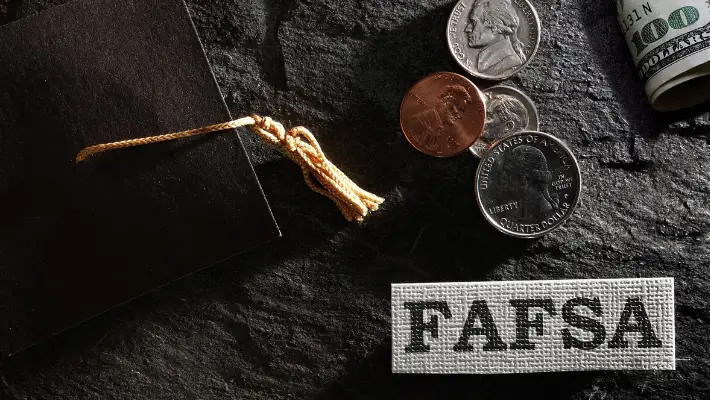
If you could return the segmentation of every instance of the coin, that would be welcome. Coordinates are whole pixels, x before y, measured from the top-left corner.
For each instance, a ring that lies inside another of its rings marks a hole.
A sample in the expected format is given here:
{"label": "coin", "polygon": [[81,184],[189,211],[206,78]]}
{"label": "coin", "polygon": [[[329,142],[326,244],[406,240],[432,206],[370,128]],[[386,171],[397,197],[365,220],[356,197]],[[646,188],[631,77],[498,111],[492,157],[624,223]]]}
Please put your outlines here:
{"label": "coin", "polygon": [[532,131],[524,131],[507,136],[493,143],[480,162],[476,175],[476,196],[479,207],[485,217],[496,229],[510,236],[525,238],[537,238],[557,228],[570,217],[577,205],[581,191],[581,176],[578,163],[571,151],[564,143],[550,134]]}
{"label": "coin", "polygon": [[457,62],[469,73],[476,77],[491,80],[503,80],[519,72],[533,59],[539,46],[541,29],[539,17],[531,3],[526,0],[461,0],[455,6],[450,16],[447,26],[447,38],[450,51]]}
{"label": "coin", "polygon": [[505,86],[495,86],[483,91],[486,104],[486,122],[483,135],[468,149],[480,159],[495,140],[508,134],[526,130],[536,132],[539,128],[539,116],[532,99],[516,88]]}
{"label": "coin", "polygon": [[470,147],[483,132],[485,121],[485,105],[482,92],[469,80],[461,75],[448,72],[440,72],[429,75],[416,83],[405,94],[400,107],[400,126],[407,140],[418,150],[426,154],[437,157],[450,157],[461,153]]}

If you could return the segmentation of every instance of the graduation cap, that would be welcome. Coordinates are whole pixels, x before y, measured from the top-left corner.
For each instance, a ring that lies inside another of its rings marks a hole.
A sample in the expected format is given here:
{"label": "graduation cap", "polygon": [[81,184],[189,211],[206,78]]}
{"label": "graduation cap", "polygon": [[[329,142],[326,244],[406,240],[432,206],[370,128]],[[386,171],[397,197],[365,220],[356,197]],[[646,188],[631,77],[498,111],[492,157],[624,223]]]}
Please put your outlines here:
{"label": "graduation cap", "polygon": [[78,169],[74,161],[79,150],[93,144],[177,131],[232,120],[225,104],[183,1],[79,0],[0,28],[0,322],[0,354],[10,355],[97,314],[176,279],[279,236],[278,229],[238,135],[229,130],[208,136],[144,147],[93,158]]}

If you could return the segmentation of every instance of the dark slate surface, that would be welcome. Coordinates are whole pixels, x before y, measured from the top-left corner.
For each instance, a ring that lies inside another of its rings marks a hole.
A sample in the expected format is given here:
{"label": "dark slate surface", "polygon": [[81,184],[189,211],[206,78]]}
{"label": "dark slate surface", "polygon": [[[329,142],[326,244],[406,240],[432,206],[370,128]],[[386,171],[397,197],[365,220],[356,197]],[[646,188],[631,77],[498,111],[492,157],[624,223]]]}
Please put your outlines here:
{"label": "dark slate surface", "polygon": [[[535,1],[544,25],[540,51],[528,68],[507,83],[523,88],[539,105],[543,129],[566,140],[579,156],[585,186],[582,205],[565,227],[536,242],[507,239],[486,225],[473,199],[475,160],[466,154],[447,160],[430,159],[410,148],[398,130],[397,108],[408,85],[429,72],[456,69],[446,50],[443,32],[452,1],[403,0],[355,1],[302,0],[293,2],[272,0],[224,1],[193,0],[188,4],[233,115],[255,112],[272,115],[288,124],[303,124],[313,130],[330,158],[364,187],[387,197],[387,204],[363,226],[348,225],[328,200],[308,191],[296,166],[245,132],[243,137],[284,237],[278,241],[186,279],[108,313],[7,361],[0,368],[0,398],[131,399],[413,398],[454,397],[497,399],[538,397],[549,399],[706,399],[710,394],[710,208],[710,105],[670,116],[656,113],[648,106],[615,22],[613,7],[605,1]],[[634,277],[639,276],[675,276],[678,371],[566,373],[507,376],[391,376],[390,371],[389,283],[395,282]],[[59,0],[1,0],[2,20],[15,20],[63,2]]]}

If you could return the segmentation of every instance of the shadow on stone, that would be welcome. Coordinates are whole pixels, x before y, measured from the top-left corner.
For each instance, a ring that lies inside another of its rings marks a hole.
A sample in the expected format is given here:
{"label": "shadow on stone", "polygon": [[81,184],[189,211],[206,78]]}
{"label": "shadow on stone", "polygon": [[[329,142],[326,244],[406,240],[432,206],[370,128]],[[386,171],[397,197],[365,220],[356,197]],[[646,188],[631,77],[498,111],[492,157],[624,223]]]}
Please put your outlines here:
{"label": "shadow on stone", "polygon": [[[403,95],[412,84],[430,73],[438,71],[460,71],[449,53],[444,30],[452,5],[446,5],[438,8],[398,30],[380,34],[370,40],[358,68],[358,83],[363,99],[347,118],[362,127],[353,130],[352,141],[359,142],[378,141],[369,151],[353,152],[352,159],[362,159],[355,164],[368,165],[376,179],[372,179],[376,190],[390,190],[390,199],[383,206],[382,217],[372,216],[372,228],[361,234],[360,240],[375,243],[396,267],[390,272],[391,282],[418,280],[479,280],[502,261],[520,254],[535,242],[512,239],[500,234],[485,221],[478,208],[475,198],[475,171],[479,161],[468,152],[451,158],[439,159],[421,154],[409,145],[400,131],[398,110]],[[411,276],[403,272],[411,267]]]}
{"label": "shadow on stone", "polygon": [[391,352],[389,346],[382,346],[368,358],[354,361],[349,365],[345,374],[322,393],[319,399],[389,399],[396,398],[419,399],[446,398],[472,398],[506,400],[517,400],[525,398],[568,399],[589,386],[601,374],[596,372],[571,372],[504,375],[452,375],[392,374],[391,369]]}
{"label": "shadow on stone", "polygon": [[[282,160],[257,167],[263,188],[285,238],[277,239],[200,271],[95,317],[15,355],[0,360],[0,374],[6,382],[14,385],[29,386],[45,374],[53,375],[61,365],[81,370],[80,360],[92,360],[96,362],[105,353],[127,355],[146,346],[140,342],[146,335],[138,331],[150,326],[170,327],[184,323],[183,319],[200,313],[183,309],[216,302],[234,305],[253,305],[254,301],[244,285],[252,276],[262,273],[271,266],[279,266],[284,260],[297,259],[316,248],[320,248],[347,224],[330,200],[309,190],[304,182],[299,167],[289,160]],[[320,202],[324,204],[318,210],[332,210],[326,215],[313,216],[311,205]],[[150,160],[131,165],[131,172],[150,167]],[[182,151],[192,143],[185,143],[177,149],[166,147],[165,151]],[[291,182],[288,190],[284,190],[284,181]],[[107,156],[100,164],[110,163]],[[207,136],[197,141],[210,140]]]}

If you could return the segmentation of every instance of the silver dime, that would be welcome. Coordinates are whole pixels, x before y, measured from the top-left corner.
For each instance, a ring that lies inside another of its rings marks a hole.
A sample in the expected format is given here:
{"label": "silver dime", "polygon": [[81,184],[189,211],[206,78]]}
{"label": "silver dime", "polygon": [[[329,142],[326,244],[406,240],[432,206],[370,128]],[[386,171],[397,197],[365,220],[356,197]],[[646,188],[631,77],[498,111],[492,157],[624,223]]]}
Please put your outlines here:
{"label": "silver dime", "polygon": [[571,151],[562,141],[547,133],[527,131],[510,135],[494,142],[481,160],[476,175],[476,193],[478,205],[486,218],[494,227],[507,235],[524,238],[533,238],[541,236],[557,228],[570,217],[577,205],[581,190],[581,177],[578,163]]}
{"label": "silver dime", "polygon": [[483,91],[486,104],[486,122],[484,132],[468,150],[480,159],[494,141],[509,134],[526,130],[536,132],[539,128],[539,115],[532,99],[516,88],[505,86],[495,86]]}
{"label": "silver dime", "polygon": [[532,60],[539,46],[541,29],[538,15],[531,3],[526,0],[461,0],[455,6],[450,16],[447,26],[447,39],[450,51],[458,63],[472,75],[479,78],[491,80],[503,80],[517,73]]}

